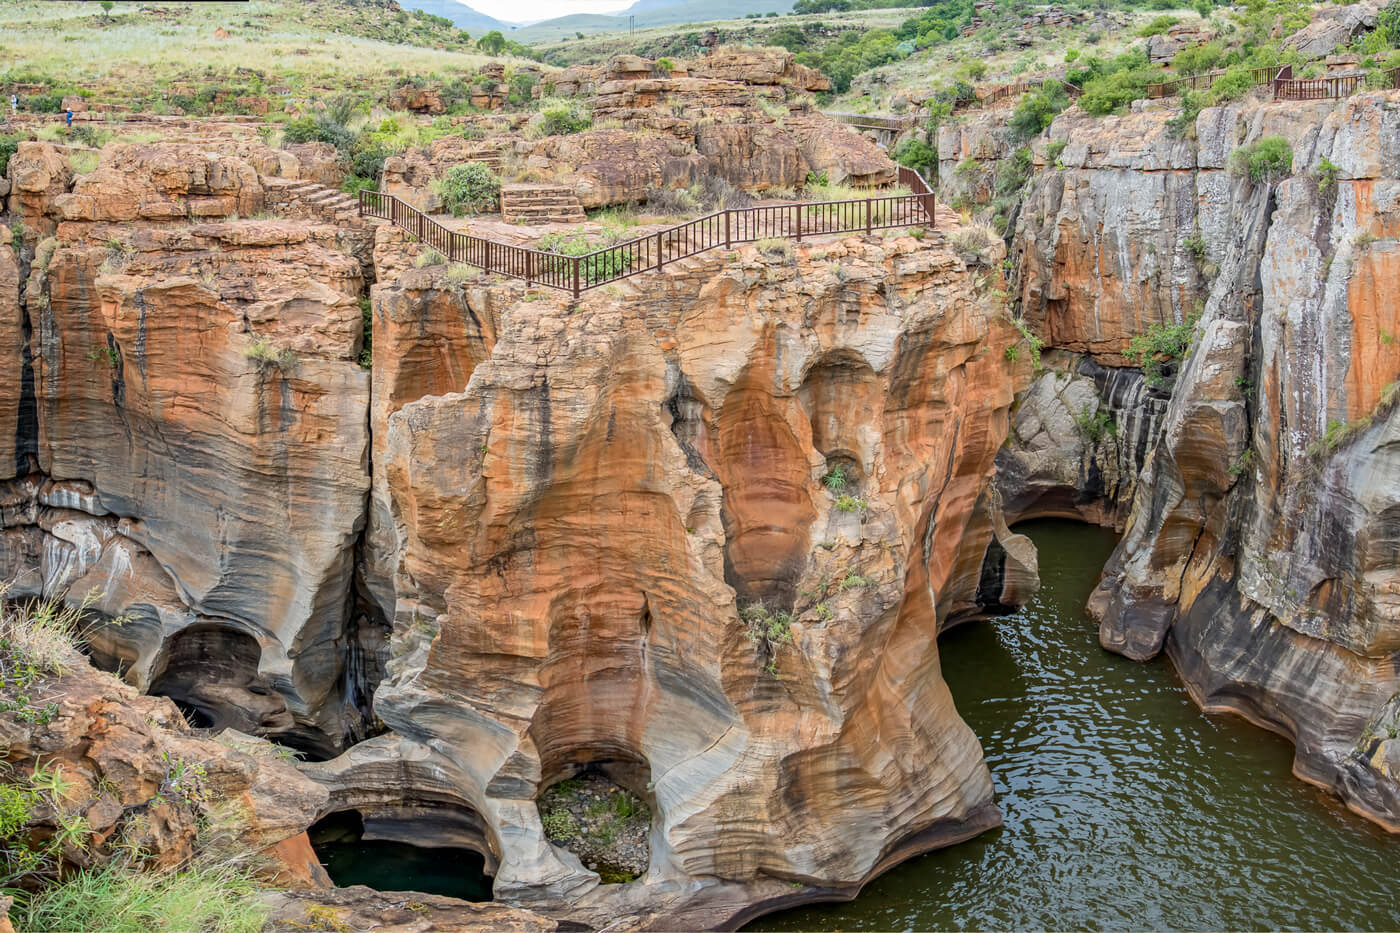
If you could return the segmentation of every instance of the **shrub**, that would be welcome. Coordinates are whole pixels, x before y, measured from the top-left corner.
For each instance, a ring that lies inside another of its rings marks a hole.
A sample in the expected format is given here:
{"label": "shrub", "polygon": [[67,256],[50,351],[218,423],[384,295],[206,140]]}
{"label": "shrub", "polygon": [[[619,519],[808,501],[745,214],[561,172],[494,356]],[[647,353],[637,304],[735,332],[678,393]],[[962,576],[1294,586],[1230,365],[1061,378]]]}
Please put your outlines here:
{"label": "shrub", "polygon": [[1051,80],[1045,83],[1038,90],[1024,94],[1019,101],[1009,121],[1010,128],[1024,139],[1037,135],[1050,126],[1056,116],[1069,105],[1068,93],[1060,82]]}
{"label": "shrub", "polygon": [[18,136],[6,136],[0,138],[0,177],[6,173],[10,158],[17,152],[18,145],[22,138]]}
{"label": "shrub", "polygon": [[246,357],[257,362],[264,367],[274,367],[285,372],[296,365],[298,361],[293,351],[288,348],[277,348],[267,337],[259,337],[244,351]]}
{"label": "shrub", "polygon": [[824,487],[834,492],[839,492],[845,488],[849,481],[849,478],[844,468],[839,465],[834,465],[823,476],[821,480]]}
{"label": "shrub", "polygon": [[1327,195],[1335,191],[1340,167],[1330,161],[1327,157],[1323,155],[1314,173],[1317,180],[1319,193]]}
{"label": "shrub", "polygon": [[1214,68],[1224,59],[1226,52],[1224,46],[1218,41],[1212,41],[1184,48],[1173,57],[1171,67],[1180,75],[1194,75],[1207,72]]}
{"label": "shrub", "polygon": [[591,241],[584,230],[580,229],[571,234],[561,233],[548,234],[538,241],[537,248],[543,251],[574,257],[587,257],[580,265],[580,279],[583,284],[591,285],[608,281],[626,272],[630,267],[633,260],[630,253],[611,251],[594,254],[605,245]]}
{"label": "shrub", "polygon": [[1180,23],[1180,18],[1167,15],[1157,17],[1138,31],[1138,36],[1144,38],[1164,34],[1172,27]]}
{"label": "shrub", "polygon": [[1141,369],[1149,385],[1156,385],[1163,380],[1165,364],[1183,358],[1189,349],[1193,338],[1194,330],[1199,318],[1199,314],[1188,317],[1183,323],[1170,325],[1154,324],[1143,334],[1133,337],[1124,356]]}
{"label": "shrub", "polygon": [[590,112],[579,103],[568,101],[554,101],[542,107],[536,133],[542,136],[565,135],[583,131],[591,126],[592,121]]}
{"label": "shrub", "polygon": [[937,160],[937,153],[933,148],[923,141],[912,137],[907,137],[895,148],[894,157],[897,162],[915,170],[925,177],[930,177],[936,172]]}
{"label": "shrub", "polygon": [[501,181],[485,163],[470,162],[452,167],[444,178],[434,183],[433,189],[442,200],[444,207],[458,217],[470,210],[473,214],[484,208],[492,208],[498,203]]}
{"label": "shrub", "polygon": [[866,511],[868,507],[866,500],[846,494],[842,494],[837,500],[835,505],[838,510],[845,513],[857,512],[862,513]]}
{"label": "shrub", "polygon": [[1029,146],[1023,146],[1010,157],[999,160],[993,184],[994,193],[1002,196],[1014,194],[1020,190],[1030,178],[1033,165],[1033,153]]}
{"label": "shrub", "polygon": [[771,674],[776,674],[778,649],[783,644],[791,641],[791,633],[792,613],[783,610],[771,611],[762,603],[753,603],[743,608],[739,614],[746,627],[748,639],[760,647],[760,654],[764,662],[764,669]]}
{"label": "shrub", "polygon": [[447,262],[446,257],[434,248],[428,247],[418,254],[413,263],[415,268],[424,268],[432,266],[441,265]]}
{"label": "shrub", "polygon": [[1237,148],[1229,155],[1228,166],[1231,174],[1247,178],[1256,183],[1274,184],[1292,172],[1293,153],[1286,138],[1278,136],[1263,137],[1251,144]]}
{"label": "shrub", "polygon": [[1133,101],[1145,97],[1147,85],[1161,79],[1161,71],[1153,66],[1142,64],[1123,69],[1091,79],[1084,86],[1084,92],[1079,101],[1079,106],[1088,113],[1101,116],[1121,110]]}
{"label": "shrub", "polygon": [[1100,408],[1095,412],[1091,412],[1086,404],[1075,418],[1076,426],[1080,434],[1088,443],[1096,445],[1104,436],[1116,436],[1116,425],[1109,411],[1105,408]]}

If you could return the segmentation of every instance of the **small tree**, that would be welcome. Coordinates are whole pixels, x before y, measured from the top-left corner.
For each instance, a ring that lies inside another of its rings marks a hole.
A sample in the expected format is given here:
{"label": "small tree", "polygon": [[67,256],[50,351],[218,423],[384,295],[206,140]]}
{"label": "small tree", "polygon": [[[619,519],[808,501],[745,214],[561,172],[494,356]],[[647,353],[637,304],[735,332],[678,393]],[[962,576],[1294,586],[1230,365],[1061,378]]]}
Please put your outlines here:
{"label": "small tree", "polygon": [[506,44],[506,40],[502,33],[498,30],[492,30],[483,35],[477,42],[478,48],[486,53],[494,55],[499,54],[504,50]]}
{"label": "small tree", "polygon": [[111,20],[111,12],[114,6],[113,0],[101,0],[100,5],[104,13],[104,18]]}
{"label": "small tree", "polygon": [[494,207],[499,197],[501,180],[482,162],[470,162],[454,166],[443,179],[434,184],[434,190],[442,200],[444,207],[457,216],[469,211],[474,213],[481,209]]}

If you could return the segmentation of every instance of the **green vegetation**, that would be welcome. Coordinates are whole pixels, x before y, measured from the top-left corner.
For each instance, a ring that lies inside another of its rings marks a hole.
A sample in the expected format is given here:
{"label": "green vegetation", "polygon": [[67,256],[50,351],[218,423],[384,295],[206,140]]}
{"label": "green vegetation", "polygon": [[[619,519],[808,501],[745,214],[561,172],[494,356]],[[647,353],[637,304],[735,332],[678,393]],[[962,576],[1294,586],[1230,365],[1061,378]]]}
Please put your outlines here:
{"label": "green vegetation", "polygon": [[1092,57],[1081,59],[1079,67],[1070,71],[1066,80],[1082,87],[1083,92],[1078,105],[1088,113],[1100,116],[1122,111],[1133,101],[1146,96],[1148,84],[1163,80],[1162,68],[1149,64],[1145,51],[1139,48],[1126,52],[1111,60]]}
{"label": "green vegetation", "polygon": [[748,639],[759,647],[765,670],[770,674],[777,675],[777,657],[780,646],[791,641],[791,624],[793,620],[791,612],[780,610],[770,610],[763,602],[749,604],[740,611],[740,617],[746,626]]}
{"label": "green vegetation", "polygon": [[846,488],[849,478],[845,469],[838,464],[830,467],[821,480],[824,487],[833,492],[838,493]]}
{"label": "green vegetation", "polygon": [[1009,124],[1012,130],[1024,139],[1038,135],[1050,126],[1056,116],[1069,106],[1069,96],[1063,84],[1055,80],[1045,82],[1038,90],[1024,94],[1018,102]]}
{"label": "green vegetation", "polygon": [[570,101],[552,100],[541,102],[540,119],[534,130],[539,136],[566,135],[588,129],[592,123],[592,117],[588,110],[578,102]]}
{"label": "green vegetation", "polygon": [[1228,161],[1229,171],[1236,176],[1247,177],[1253,182],[1271,185],[1288,176],[1292,172],[1293,153],[1288,141],[1280,136],[1265,136],[1248,145],[1237,148],[1231,154]]}
{"label": "green vegetation", "polygon": [[[1031,331],[1022,319],[1011,316],[1010,321],[1020,334],[1021,338],[1027,345],[1031,358],[1034,371],[1038,373],[1041,369],[1041,351],[1043,347],[1043,341]],[[1006,356],[1008,360],[1014,361],[1019,358],[1019,348],[1015,354],[1010,351],[1018,346],[1013,344],[1007,351]]]}
{"label": "green vegetation", "polygon": [[[233,8],[219,4],[123,4],[109,21],[94,9],[32,0],[13,0],[0,5],[0,28],[23,63],[3,74],[6,83],[47,84],[47,92],[22,99],[25,111],[57,113],[63,96],[84,87],[101,99],[128,103],[137,96],[148,109],[192,105],[200,112],[231,107],[237,96],[270,96],[269,87],[280,84],[310,95],[314,88],[382,86],[399,74],[473,73],[488,59],[467,34],[442,17],[354,0],[321,0],[315,4],[291,0],[260,0]],[[502,52],[530,58],[529,50],[509,40]],[[227,38],[214,35],[219,27],[227,28]]]}
{"label": "green vegetation", "polygon": [[632,254],[614,251],[597,253],[609,244],[592,240],[584,229],[580,228],[572,233],[552,233],[540,238],[536,245],[539,250],[572,257],[587,257],[580,267],[580,281],[590,285],[608,281],[627,271],[632,264]]}
{"label": "green vegetation", "polygon": [[243,351],[246,357],[257,362],[264,368],[273,367],[285,372],[295,367],[298,362],[296,355],[290,348],[277,348],[268,337],[259,336]]}
{"label": "green vegetation", "polygon": [[1145,333],[1132,338],[1128,349],[1124,354],[1134,365],[1141,368],[1149,385],[1156,385],[1162,381],[1166,363],[1184,358],[1192,343],[1195,327],[1201,315],[1197,314],[1189,317],[1183,323],[1169,325],[1153,324]]}
{"label": "green vegetation", "polygon": [[441,199],[445,208],[455,216],[460,216],[469,211],[474,214],[483,209],[494,209],[499,200],[501,181],[484,162],[469,162],[453,166],[444,177],[433,184],[433,190]]}
{"label": "green vegetation", "polygon": [[864,513],[868,507],[866,500],[862,498],[858,498],[847,494],[842,494],[836,501],[835,506],[838,510],[847,513],[857,512]]}
{"label": "green vegetation", "polygon": [[101,868],[76,872],[60,883],[41,890],[20,907],[15,920],[28,933],[62,933],[93,928],[93,920],[99,916],[102,933],[147,933],[152,930],[217,931],[221,933],[255,933],[262,929],[268,911],[257,898],[263,886],[254,878],[251,861],[204,855],[178,870],[139,871],[133,864],[118,861]]}
{"label": "green vegetation", "polygon": [[1340,167],[1331,162],[1327,157],[1322,156],[1314,173],[1317,180],[1319,193],[1325,196],[1335,193]]}
{"label": "green vegetation", "polygon": [[1076,427],[1082,438],[1092,445],[1097,445],[1103,438],[1116,436],[1116,424],[1107,408],[1101,407],[1096,411],[1091,411],[1087,405],[1075,416]]}
{"label": "green vegetation", "polygon": [[894,159],[901,164],[913,169],[926,179],[936,176],[938,157],[936,150],[925,141],[912,137],[905,137],[893,152]]}

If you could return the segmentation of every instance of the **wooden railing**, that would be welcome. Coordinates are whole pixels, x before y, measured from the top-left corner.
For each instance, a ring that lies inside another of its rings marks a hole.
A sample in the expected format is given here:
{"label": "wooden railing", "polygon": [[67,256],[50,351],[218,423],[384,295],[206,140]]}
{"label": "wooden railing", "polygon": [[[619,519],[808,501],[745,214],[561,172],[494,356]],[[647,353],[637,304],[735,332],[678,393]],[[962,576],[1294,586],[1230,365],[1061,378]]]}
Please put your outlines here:
{"label": "wooden railing", "polygon": [[388,220],[454,262],[464,263],[501,275],[571,292],[576,299],[583,291],[648,271],[660,271],[666,264],[715,248],[769,238],[791,238],[800,242],[804,237],[915,226],[935,226],[935,194],[917,171],[898,166],[897,183],[910,188],[911,194],[825,202],[808,202],[723,210],[635,239],[615,244],[576,257],[507,244],[456,232],[394,196],[367,190],[359,191],[359,214]]}
{"label": "wooden railing", "polygon": [[[1209,89],[1221,77],[1227,73],[1223,69],[1189,76],[1184,76],[1168,81],[1147,85],[1147,94],[1150,99],[1158,99],[1177,95],[1183,92]],[[1280,67],[1276,65],[1253,68],[1249,70],[1251,86],[1263,86],[1275,81],[1281,72]]]}
{"label": "wooden railing", "polygon": [[969,109],[989,105],[1050,84],[1059,84],[1065,91],[1071,100],[1077,100],[1082,94],[1082,88],[1056,78],[1049,78],[1042,81],[1032,81],[1024,80],[1011,83],[975,89],[973,98],[959,98],[954,101],[954,110]]}
{"label": "wooden railing", "polygon": [[[1292,78],[1292,66],[1285,66],[1273,82],[1274,99],[1296,101],[1338,99],[1350,96],[1368,87],[1368,79],[1366,74],[1350,74],[1308,79]],[[1382,73],[1381,89],[1400,89],[1400,68],[1394,68]]]}
{"label": "wooden railing", "polygon": [[[1292,65],[1256,67],[1249,71],[1252,86],[1270,86],[1275,100],[1295,101],[1337,99],[1345,98],[1367,87],[1367,77],[1363,74],[1350,74],[1307,79],[1294,79]],[[1154,99],[1168,97],[1187,91],[1209,89],[1226,71],[1213,71],[1146,86],[1148,97]],[[1400,88],[1400,67],[1386,72],[1381,88]]]}

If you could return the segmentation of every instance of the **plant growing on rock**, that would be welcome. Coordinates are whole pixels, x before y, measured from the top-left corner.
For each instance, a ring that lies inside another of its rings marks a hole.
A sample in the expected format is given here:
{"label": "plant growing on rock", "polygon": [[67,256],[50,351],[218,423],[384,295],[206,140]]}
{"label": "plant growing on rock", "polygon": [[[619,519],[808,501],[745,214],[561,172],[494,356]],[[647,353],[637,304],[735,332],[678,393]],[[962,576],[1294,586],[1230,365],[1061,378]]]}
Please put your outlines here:
{"label": "plant growing on rock", "polygon": [[741,610],[740,616],[746,626],[748,640],[759,646],[764,662],[764,669],[771,674],[776,674],[778,649],[783,644],[791,641],[791,633],[792,613],[783,610],[772,611],[762,602],[749,604]]}
{"label": "plant growing on rock", "polygon": [[1149,385],[1157,385],[1163,380],[1165,364],[1184,358],[1192,343],[1195,327],[1201,315],[1193,314],[1182,323],[1169,325],[1155,324],[1149,327],[1145,333],[1132,338],[1128,349],[1124,351],[1124,356],[1141,369]]}
{"label": "plant growing on rock", "polygon": [[833,492],[839,492],[845,488],[850,480],[846,471],[840,464],[831,466],[821,479],[824,487]]}
{"label": "plant growing on rock", "polygon": [[296,366],[298,361],[294,352],[289,348],[277,348],[267,337],[258,337],[245,351],[246,357],[257,362],[264,367],[274,367],[285,372]]}
{"label": "plant growing on rock", "polygon": [[446,263],[446,257],[434,248],[428,247],[420,252],[415,258],[413,263],[415,268],[424,268],[439,265]]}
{"label": "plant growing on rock", "polygon": [[469,162],[452,167],[443,178],[434,183],[433,190],[441,198],[444,207],[457,217],[469,211],[475,213],[482,209],[494,208],[499,199],[501,183],[499,177],[494,174],[486,164],[479,162]]}
{"label": "plant growing on rock", "polygon": [[1076,426],[1082,438],[1092,445],[1097,445],[1103,438],[1116,436],[1116,425],[1110,412],[1104,407],[1092,412],[1086,404],[1075,417]]}
{"label": "plant growing on rock", "polygon": [[573,101],[557,100],[542,102],[539,116],[534,125],[534,131],[537,136],[567,135],[588,129],[592,123],[591,113],[581,104]]}
{"label": "plant growing on rock", "polygon": [[846,513],[854,513],[852,512],[864,513],[868,507],[866,500],[862,498],[858,498],[847,494],[843,494],[836,500],[835,507],[840,511]]}
{"label": "plant growing on rock", "polygon": [[1252,182],[1272,185],[1288,176],[1292,172],[1293,153],[1287,140],[1280,136],[1267,136],[1232,151],[1228,161],[1228,167],[1231,174],[1241,177],[1248,177]]}

